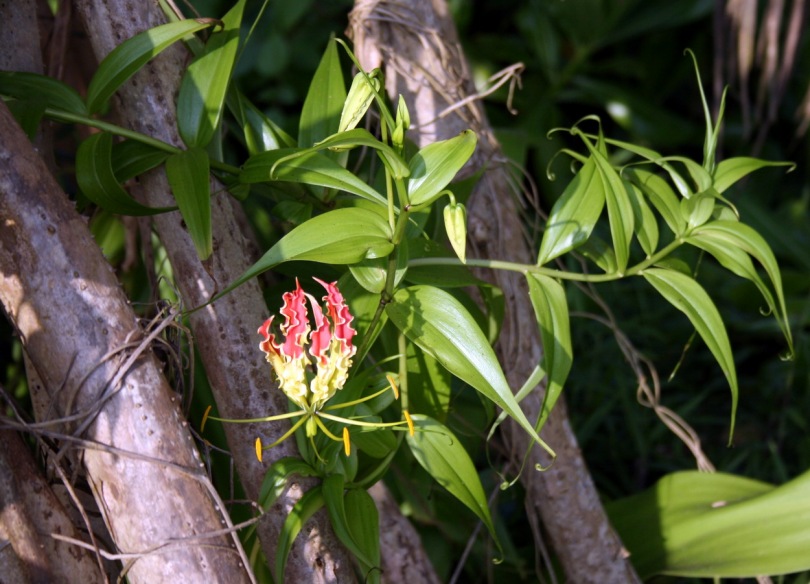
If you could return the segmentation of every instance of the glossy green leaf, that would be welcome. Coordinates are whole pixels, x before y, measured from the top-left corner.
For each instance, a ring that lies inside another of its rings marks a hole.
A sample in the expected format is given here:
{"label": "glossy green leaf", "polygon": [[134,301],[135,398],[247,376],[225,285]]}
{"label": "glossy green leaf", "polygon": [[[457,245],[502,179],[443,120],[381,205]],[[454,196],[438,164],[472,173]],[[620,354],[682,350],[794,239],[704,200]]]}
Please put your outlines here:
{"label": "glossy green leaf", "polygon": [[299,126],[298,145],[304,147],[309,147],[336,133],[339,127],[342,110],[347,95],[335,40],[330,40],[318,67],[312,79],[310,87],[302,108]]}
{"label": "glossy green leaf", "polygon": [[749,174],[759,169],[768,167],[789,166],[788,172],[796,166],[792,163],[788,162],[774,162],[748,157],[736,157],[719,162],[716,167],[713,184],[718,193],[722,193],[734,184]]}
{"label": "glossy green leaf", "polygon": [[[349,268],[356,281],[366,290],[379,295],[384,290],[387,277],[389,260],[385,257],[378,258],[365,259],[358,263],[351,265]],[[398,286],[408,269],[408,251],[407,246],[400,246],[397,251],[397,263],[394,278],[394,286]]]}
{"label": "glossy green leaf", "polygon": [[337,536],[346,548],[363,564],[369,568],[379,566],[377,558],[377,564],[355,540],[351,532],[344,502],[344,493],[345,487],[343,474],[332,474],[324,479],[322,487],[324,502],[330,518],[330,522]]}
{"label": "glossy green leaf", "polygon": [[537,265],[541,266],[577,247],[588,239],[604,207],[605,201],[604,185],[597,172],[597,164],[593,157],[589,157],[577,174],[576,174],[552,208],[540,246]]}
{"label": "glossy green leaf", "polygon": [[419,349],[412,343],[408,343],[406,351],[406,363],[408,379],[409,408],[413,411],[421,412],[445,424],[450,406],[452,391],[452,375],[429,354]]}
{"label": "glossy green leaf", "polygon": [[382,205],[387,206],[387,199],[366,183],[322,153],[313,151],[303,153],[296,149],[284,149],[265,152],[250,157],[244,165],[239,177],[241,182],[248,184],[272,181],[286,181],[326,187],[345,191]]}
{"label": "glossy green leaf", "polygon": [[540,331],[543,350],[543,365],[548,377],[542,409],[535,428],[539,434],[561,393],[571,369],[573,357],[568,306],[565,290],[558,281],[538,273],[527,273],[530,297]]}
{"label": "glossy green leaf", "polygon": [[449,139],[429,144],[417,152],[409,162],[410,174],[407,184],[407,189],[409,201],[412,206],[426,205],[433,201],[447,186],[470,158],[474,152],[477,140],[476,134],[470,130],[465,130],[459,135]]}
{"label": "glossy green leaf", "polygon": [[642,191],[665,221],[672,232],[677,235],[683,234],[686,227],[686,222],[681,213],[679,198],[667,182],[655,173],[639,168],[625,169],[625,176]]}
{"label": "glossy green leaf", "polygon": [[275,566],[275,582],[285,582],[284,574],[288,557],[294,541],[304,525],[314,513],[324,506],[324,497],[320,486],[315,486],[306,492],[295,504],[285,520],[279,535]]}
{"label": "glossy green leaf", "polygon": [[730,344],[723,320],[711,299],[705,291],[694,279],[679,272],[658,268],[651,268],[644,271],[642,275],[666,300],[687,316],[718,362],[729,384],[732,396],[731,418],[729,444],[733,437],[739,391],[735,367]]}
{"label": "glossy green leaf", "polygon": [[25,72],[0,71],[0,95],[14,98],[23,102],[40,102],[46,107],[61,110],[78,115],[87,115],[87,109],[84,102],[78,93],[71,87],[62,82],[48,76]]}
{"label": "glossy green leaf", "polygon": [[329,149],[341,150],[363,146],[371,148],[376,152],[394,178],[399,179],[407,176],[410,172],[409,168],[402,158],[389,146],[376,138],[369,132],[361,127],[335,134],[317,143],[313,148],[318,150]]}
{"label": "glossy green leaf", "polygon": [[168,181],[184,221],[185,225],[194,244],[199,257],[203,260],[207,259],[213,251],[212,242],[209,160],[207,153],[201,148],[194,147],[171,156],[166,161],[166,170]]}
{"label": "glossy green leaf", "polygon": [[554,453],[540,438],[517,404],[495,354],[482,330],[461,303],[443,290],[429,286],[414,286],[397,290],[393,299],[386,307],[387,316],[408,339],[434,358],[451,373],[477,390],[485,397],[500,407],[524,428],[529,435],[548,452]]}
{"label": "glossy green leaf", "polygon": [[710,219],[715,209],[716,199],[710,192],[701,192],[688,199],[682,199],[680,204],[682,217],[686,220],[688,229],[692,229],[705,223]]}
{"label": "glossy green leaf", "polygon": [[382,257],[391,253],[394,247],[391,241],[392,234],[388,222],[377,213],[363,208],[350,207],[338,209],[316,216],[295,228],[287,234],[267,251],[261,258],[226,289],[215,297],[217,298],[252,278],[284,262],[291,261],[311,261],[332,264],[353,264],[367,258]]}
{"label": "glossy green leaf", "polygon": [[810,569],[810,557],[806,552],[810,536],[810,473],[806,472],[782,486],[776,487],[766,483],[728,474],[685,471],[665,476],[651,489],[608,505],[608,513],[622,540],[631,553],[630,558],[642,578],[646,580],[657,574],[712,578],[752,578],[759,575],[781,575]]}
{"label": "glossy green leaf", "polygon": [[633,209],[625,185],[618,173],[603,154],[597,151],[593,146],[586,142],[596,163],[597,174],[602,182],[602,188],[607,208],[611,234],[618,272],[623,273],[626,269],[629,257],[629,249],[634,227],[633,218],[634,220]]}
{"label": "glossy green leaf", "polygon": [[649,258],[657,249],[659,238],[659,233],[658,222],[640,189],[629,181],[625,180],[624,183],[633,211],[634,221],[633,223],[636,236],[642,248]]}
{"label": "glossy green leaf", "polygon": [[177,123],[180,136],[188,147],[205,147],[210,141],[220,121],[239,43],[239,32],[246,0],[238,0],[222,19],[222,28],[218,27],[211,35],[206,43],[203,53],[190,64],[184,73],[177,101]]}
{"label": "glossy green leaf", "polygon": [[[476,278],[467,267],[460,265],[456,262],[450,265],[422,265],[412,262],[406,275],[405,279],[410,282],[420,284],[428,284],[444,288],[451,287],[474,286],[479,285],[483,282]],[[423,258],[448,258],[448,248],[434,241],[422,238],[414,238],[407,241],[411,260]]]}
{"label": "glossy green leaf", "polygon": [[284,491],[291,476],[295,474],[305,477],[317,476],[316,471],[309,465],[299,458],[291,457],[284,457],[273,463],[268,469],[263,480],[260,490],[259,501],[260,506],[265,510],[269,510],[278,498]]}
{"label": "glossy green leaf", "polygon": [[377,584],[380,580],[381,570],[379,514],[374,501],[370,495],[363,489],[354,488],[347,491],[344,496],[344,502],[349,530],[358,548],[363,551],[365,556],[371,559],[371,563],[368,567],[364,576],[364,581]]}
{"label": "glossy green leaf", "polygon": [[111,160],[112,152],[112,138],[111,134],[105,132],[92,135],[79,146],[76,156],[76,178],[80,189],[92,202],[111,213],[136,216],[157,214],[175,210],[176,207],[153,208],[140,204],[127,193],[119,183],[114,173]]}
{"label": "glossy green leaf", "polygon": [[158,149],[135,140],[128,139],[112,145],[111,163],[116,179],[122,183],[161,165],[170,156],[166,151]]}
{"label": "glossy green leaf", "polygon": [[406,439],[415,459],[433,478],[440,485],[446,489],[480,518],[500,549],[500,543],[492,521],[485,494],[475,467],[463,445],[449,429],[435,420],[423,415],[415,414],[413,418],[416,430],[413,436],[407,435]]}
{"label": "glossy green leaf", "polygon": [[118,89],[122,84],[151,59],[172,44],[187,36],[216,24],[214,20],[196,19],[198,20],[185,20],[161,25],[143,32],[129,39],[117,47],[104,58],[89,85],[87,93],[87,109],[89,113],[96,113],[102,109],[107,101]]}
{"label": "glossy green leaf", "polygon": [[[763,295],[770,309],[774,314],[788,343],[790,352],[793,353],[793,342],[787,314],[780,271],[775,257],[769,245],[757,231],[749,226],[735,221],[713,221],[695,230],[686,241],[702,247],[711,253],[726,267],[738,275],[753,281]],[[756,259],[765,269],[776,293],[776,303],[771,295],[770,291],[750,264],[735,254],[734,250],[740,250]],[[707,249],[707,244],[714,249]],[[720,256],[725,256],[725,262]]]}

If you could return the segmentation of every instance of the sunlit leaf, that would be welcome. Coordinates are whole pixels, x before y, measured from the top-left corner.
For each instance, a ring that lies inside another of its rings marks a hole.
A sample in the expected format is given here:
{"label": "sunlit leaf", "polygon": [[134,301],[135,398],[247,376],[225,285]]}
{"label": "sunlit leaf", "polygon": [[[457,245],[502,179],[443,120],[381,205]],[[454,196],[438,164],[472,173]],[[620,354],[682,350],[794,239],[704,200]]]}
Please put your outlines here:
{"label": "sunlit leaf", "polygon": [[550,449],[539,437],[517,404],[495,354],[483,332],[470,314],[458,301],[445,291],[429,286],[415,286],[398,290],[386,308],[389,319],[414,343],[433,357],[451,373],[477,390],[485,397],[506,411],[538,444],[551,453]]}
{"label": "sunlit leaf", "polygon": [[686,227],[686,221],[681,214],[679,198],[667,182],[655,173],[637,167],[625,170],[625,176],[629,179],[642,191],[665,221],[672,232],[677,235],[682,234]]}
{"label": "sunlit leaf", "polygon": [[322,153],[315,151],[302,152],[296,149],[280,149],[261,153],[250,157],[244,165],[239,176],[241,182],[248,184],[272,181],[286,181],[326,187],[345,191],[386,206],[387,199],[362,180]]}
{"label": "sunlit leaf", "polygon": [[352,264],[367,258],[386,256],[393,250],[391,230],[386,220],[376,213],[367,209],[352,207],[337,209],[312,218],[292,230],[274,245],[252,266],[215,298],[217,298],[252,278],[284,262],[291,261],[312,261],[330,264]]}
{"label": "sunlit leaf", "polygon": [[658,222],[640,189],[629,181],[625,180],[624,183],[633,210],[634,220],[634,229],[640,245],[648,257],[654,253],[657,247],[659,238],[659,233]]}
{"label": "sunlit leaf", "polygon": [[541,242],[537,264],[542,265],[579,246],[588,239],[604,207],[605,195],[603,183],[596,171],[597,166],[594,157],[590,157],[571,181],[559,199],[555,202],[548,219],[546,229]]}
{"label": "sunlit leaf", "polygon": [[795,164],[788,162],[774,162],[748,157],[736,157],[721,161],[717,164],[714,176],[713,187],[720,193],[722,193],[734,184],[749,174],[762,168],[771,167],[785,166],[789,167],[788,172],[794,168]]}
{"label": "sunlit leaf", "polygon": [[314,148],[320,150],[327,149],[347,149],[363,146],[374,149],[395,179],[407,177],[410,171],[406,163],[391,147],[377,139],[367,130],[359,128],[335,134],[317,143]]}
{"label": "sunlit leaf", "polygon": [[203,53],[190,64],[184,73],[177,101],[177,122],[180,136],[188,147],[204,147],[209,143],[220,121],[239,43],[239,34],[242,16],[246,0],[238,0],[222,19],[222,27],[215,30],[206,43]]}
{"label": "sunlit leaf", "polygon": [[96,113],[102,109],[107,101],[118,89],[122,84],[151,59],[172,44],[191,34],[214,25],[216,21],[200,19],[196,20],[185,20],[161,25],[138,34],[118,46],[102,60],[87,89],[87,110],[91,113]]}
{"label": "sunlit leaf", "polygon": [[318,67],[313,77],[301,111],[298,141],[299,146],[308,147],[336,133],[339,127],[341,114],[347,95],[337,49],[335,41],[331,40],[328,44]]}
{"label": "sunlit leaf", "polygon": [[568,305],[564,288],[558,281],[538,273],[527,273],[530,297],[540,331],[543,350],[543,365],[548,377],[546,391],[540,416],[535,427],[539,433],[549,416],[562,390],[572,366],[573,356],[570,328]]}
{"label": "sunlit leaf", "polygon": [[358,548],[362,550],[365,556],[371,559],[371,563],[367,568],[367,582],[374,583],[380,581],[381,571],[378,569],[380,565],[380,538],[379,515],[374,501],[370,495],[363,489],[354,488],[347,491],[344,496],[344,502],[349,530]]}
{"label": "sunlit leaf", "polygon": [[213,250],[212,243],[209,160],[206,152],[202,148],[194,147],[171,156],[166,161],[166,170],[168,181],[183,218],[185,225],[194,244],[200,259],[205,260],[210,256]]}
{"label": "sunlit leaf", "polygon": [[381,87],[380,73],[379,69],[376,69],[369,73],[359,72],[355,75],[342,110],[338,131],[341,132],[355,128],[363,117],[370,106],[375,97],[376,93],[380,91]]}
{"label": "sunlit leaf", "polygon": [[413,418],[416,430],[413,436],[405,436],[408,444],[415,458],[437,483],[446,489],[479,517],[489,531],[499,548],[500,544],[492,521],[485,494],[475,467],[464,447],[449,429],[435,420],[423,415],[415,414]]}
{"label": "sunlit leaf", "polygon": [[447,186],[470,158],[474,152],[477,140],[476,134],[470,130],[466,130],[451,139],[434,142],[429,144],[416,153],[409,162],[410,174],[407,184],[408,197],[411,205],[416,206],[427,204],[436,198]]}
{"label": "sunlit leaf", "polygon": [[682,199],[680,203],[682,217],[687,221],[687,227],[691,229],[704,224],[710,219],[715,208],[716,198],[709,192],[701,192],[688,199]]}
{"label": "sunlit leaf", "polygon": [[92,202],[111,213],[136,216],[157,214],[175,210],[176,207],[155,208],[142,205],[130,196],[119,183],[113,171],[111,159],[112,153],[112,137],[109,133],[104,132],[93,135],[80,144],[76,156],[76,179],[80,189]]}
{"label": "sunlit leaf", "polygon": [[723,320],[711,299],[702,287],[693,279],[679,272],[658,268],[645,269],[642,275],[666,300],[687,316],[718,362],[729,384],[732,396],[730,432],[729,442],[731,443],[734,431],[739,390],[737,380],[736,371],[730,344]]}

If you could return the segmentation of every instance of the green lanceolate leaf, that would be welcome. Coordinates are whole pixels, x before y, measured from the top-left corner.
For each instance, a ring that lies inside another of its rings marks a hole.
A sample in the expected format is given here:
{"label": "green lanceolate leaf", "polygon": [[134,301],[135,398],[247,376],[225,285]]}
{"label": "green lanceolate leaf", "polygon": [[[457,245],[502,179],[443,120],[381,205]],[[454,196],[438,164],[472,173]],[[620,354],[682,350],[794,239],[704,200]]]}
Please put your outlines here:
{"label": "green lanceolate leaf", "polygon": [[246,145],[251,156],[259,153],[282,148],[293,148],[297,146],[296,141],[262,112],[236,88],[231,87],[228,93],[227,102],[243,132]]}
{"label": "green lanceolate leaf", "polygon": [[180,136],[188,147],[205,147],[210,141],[220,121],[239,43],[239,32],[246,0],[239,0],[222,19],[222,27],[215,30],[206,43],[203,53],[189,65],[183,77],[177,101],[177,122]]}
{"label": "green lanceolate leaf", "polygon": [[[384,290],[386,283],[388,271],[388,258],[384,257],[379,258],[365,259],[358,263],[351,265],[349,268],[354,279],[366,290],[379,295]],[[408,269],[408,250],[407,246],[400,246],[397,250],[397,262],[394,280],[394,287],[398,286]]]}
{"label": "green lanceolate leaf", "polygon": [[591,155],[566,188],[561,196],[554,204],[546,225],[546,229],[541,242],[537,264],[540,266],[584,243],[589,237],[603,209],[605,202],[604,186],[596,171],[596,162]]}
{"label": "green lanceolate leaf", "polygon": [[632,206],[634,218],[634,229],[640,245],[649,258],[656,251],[659,238],[659,233],[658,222],[640,189],[629,181],[625,180],[624,183]]}
{"label": "green lanceolate leaf", "polygon": [[451,373],[477,390],[485,397],[500,407],[524,428],[529,435],[553,456],[553,452],[539,437],[516,402],[495,354],[486,337],[469,312],[452,296],[440,289],[429,286],[415,286],[398,290],[393,299],[386,307],[387,316],[408,339],[434,358]]}
{"label": "green lanceolate leaf", "polygon": [[11,97],[24,102],[41,102],[45,107],[56,109],[83,116],[87,115],[87,109],[81,97],[73,88],[57,80],[47,76],[24,72],[0,71],[0,95]]}
{"label": "green lanceolate leaf", "polygon": [[691,229],[703,224],[710,219],[715,209],[716,199],[710,192],[701,192],[688,199],[682,199],[680,204],[682,217],[687,223],[687,227]]}
{"label": "green lanceolate leaf", "polygon": [[217,21],[200,19],[198,20],[185,20],[162,25],[143,32],[129,39],[110,52],[100,65],[89,85],[87,95],[87,109],[91,114],[100,111],[108,100],[122,84],[151,59],[173,43],[189,35],[214,25]]}
{"label": "green lanceolate leaf", "polygon": [[349,525],[349,521],[344,503],[344,493],[345,487],[343,474],[334,474],[327,477],[323,482],[322,489],[325,505],[329,514],[331,524],[337,536],[350,552],[356,556],[358,560],[368,568],[379,566],[375,559],[366,554],[366,550],[357,543],[352,534]]}
{"label": "green lanceolate leaf", "polygon": [[351,207],[337,209],[315,217],[298,226],[288,233],[265,253],[260,260],[251,267],[226,289],[215,297],[216,299],[250,279],[284,262],[291,261],[311,261],[329,264],[353,264],[367,258],[382,257],[391,253],[394,247],[391,241],[392,234],[388,222],[377,213],[368,209]]}
{"label": "green lanceolate leaf", "polygon": [[662,217],[672,232],[677,236],[685,232],[686,222],[681,214],[679,199],[675,192],[665,180],[656,174],[640,168],[625,169],[625,174],[631,182],[639,188]]}
{"label": "green lanceolate leaf", "polygon": [[724,578],[752,578],[761,574],[778,575],[810,570],[810,558],[807,553],[807,526],[810,519],[810,473],[805,473],[779,487],[743,477],[726,474],[688,471],[667,475],[649,490],[609,505],[608,510],[611,520],[631,554],[631,558],[641,577],[646,580],[658,573],[687,577]]}
{"label": "green lanceolate leaf", "polygon": [[112,136],[105,132],[92,135],[79,146],[76,157],[76,178],[80,189],[91,201],[100,207],[112,213],[137,216],[158,214],[174,210],[177,207],[154,208],[142,205],[132,198],[120,185],[114,173],[111,160],[112,152]]}
{"label": "green lanceolate leaf", "polygon": [[379,515],[373,499],[365,490],[355,488],[345,492],[344,501],[349,530],[358,547],[363,551],[365,556],[371,558],[371,563],[368,567],[366,574],[367,581],[374,583],[380,581],[380,542]]}
{"label": "green lanceolate leaf", "polygon": [[407,184],[407,191],[410,204],[414,207],[429,204],[440,194],[471,157],[475,149],[477,138],[476,134],[470,130],[465,130],[456,137],[446,140],[435,142],[426,146],[416,153],[409,162],[410,174]]}
{"label": "green lanceolate leaf", "polygon": [[135,140],[129,139],[113,144],[111,162],[116,179],[122,183],[158,166],[164,162],[169,155],[166,151],[158,149]]}
{"label": "green lanceolate leaf", "polygon": [[276,553],[275,582],[285,582],[284,574],[289,553],[295,539],[308,519],[324,505],[324,499],[321,486],[315,486],[306,492],[294,506],[287,517],[279,534],[278,549]]}
{"label": "green lanceolate leaf", "polygon": [[299,145],[303,147],[309,147],[336,133],[339,127],[342,109],[347,95],[335,40],[330,40],[313,78],[301,112],[298,141]]}
{"label": "green lanceolate leaf", "polygon": [[414,456],[421,466],[433,477],[436,482],[447,490],[477,515],[487,528],[500,549],[500,544],[492,521],[485,494],[473,462],[461,443],[447,427],[426,416],[417,414],[413,418],[416,430],[413,436],[407,435],[406,439]]}
{"label": "green lanceolate leaf", "polygon": [[272,181],[285,181],[320,186],[345,191],[382,205],[387,206],[387,199],[366,183],[322,153],[309,150],[283,149],[266,152],[252,156],[244,165],[239,177],[241,182],[248,184]]}
{"label": "green lanceolate leaf", "polygon": [[196,147],[170,156],[166,161],[166,170],[168,181],[186,226],[194,244],[199,257],[203,260],[207,259],[212,253],[211,209],[210,192],[209,161],[207,153],[201,148]]}
{"label": "green lanceolate leaf", "polygon": [[[710,252],[728,269],[740,276],[751,280],[759,289],[777,319],[789,346],[790,353],[793,354],[793,342],[788,320],[780,272],[776,259],[770,247],[761,235],[751,227],[735,221],[713,221],[695,230],[686,241],[703,248]],[[776,302],[767,287],[750,264],[740,257],[734,250],[738,250],[755,258],[765,269],[770,279],[776,294]]]}
{"label": "green lanceolate leaf", "polygon": [[725,160],[718,163],[715,169],[713,187],[720,193],[722,193],[734,184],[749,174],[761,168],[780,166],[789,166],[788,172],[794,168],[795,164],[788,162],[774,162],[748,157],[737,157]]}
{"label": "green lanceolate leaf", "polygon": [[336,150],[349,149],[362,146],[373,148],[395,179],[407,177],[410,171],[407,164],[391,147],[377,139],[369,132],[362,128],[357,128],[332,135],[316,144],[313,150],[321,150],[325,149]]}
{"label": "green lanceolate leaf", "polygon": [[530,273],[527,276],[531,301],[540,330],[543,349],[543,365],[548,377],[546,391],[540,416],[535,427],[539,433],[549,416],[562,390],[571,368],[573,359],[568,305],[564,288],[558,281],[540,274]]}
{"label": "green lanceolate leaf", "polygon": [[738,383],[730,344],[723,320],[711,299],[702,287],[693,279],[679,272],[658,268],[645,269],[642,275],[666,300],[687,316],[718,362],[729,384],[732,396],[731,420],[729,444],[732,440],[735,425],[738,396]]}

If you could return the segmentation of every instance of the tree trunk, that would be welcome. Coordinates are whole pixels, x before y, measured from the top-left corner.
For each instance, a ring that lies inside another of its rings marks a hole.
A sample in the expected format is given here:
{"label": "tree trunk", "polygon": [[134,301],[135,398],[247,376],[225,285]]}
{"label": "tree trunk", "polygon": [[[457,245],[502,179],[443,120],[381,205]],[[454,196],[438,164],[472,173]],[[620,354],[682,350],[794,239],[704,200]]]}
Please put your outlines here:
{"label": "tree trunk", "polygon": [[[451,138],[469,127],[479,135],[479,145],[466,171],[468,176],[482,167],[487,169],[474,191],[469,204],[469,240],[472,256],[532,263],[535,254],[526,243],[503,156],[480,104],[473,100],[440,118],[441,111],[476,93],[446,3],[441,0],[357,0],[349,20],[357,55],[366,70],[383,65],[387,90],[393,101],[402,94],[410,110],[413,130],[410,135],[420,147],[436,140]],[[611,528],[568,421],[565,404],[561,398],[542,434],[559,456],[551,468],[543,472],[525,471],[520,477],[527,492],[526,504],[529,514],[539,514],[569,582],[632,582],[638,580],[617,535]],[[478,276],[500,287],[505,295],[507,310],[496,350],[512,387],[520,387],[532,372],[541,355],[539,333],[524,278],[504,271],[482,271]],[[504,436],[519,467],[521,457],[532,442],[524,430],[510,420],[505,425]],[[540,387],[521,403],[530,419],[536,419],[543,401]],[[530,463],[548,466],[539,448],[534,448]]]}
{"label": "tree trunk", "polygon": [[89,484],[132,582],[182,581],[193,582],[248,582],[238,539],[221,532],[223,518],[218,501],[169,387],[150,352],[148,342],[111,269],[93,241],[86,224],[61,191],[4,104],[0,106],[0,218],[0,301],[20,336],[43,384],[31,386],[32,392],[46,392],[52,406],[52,424],[38,427],[39,431],[62,434],[63,448],[80,447]]}

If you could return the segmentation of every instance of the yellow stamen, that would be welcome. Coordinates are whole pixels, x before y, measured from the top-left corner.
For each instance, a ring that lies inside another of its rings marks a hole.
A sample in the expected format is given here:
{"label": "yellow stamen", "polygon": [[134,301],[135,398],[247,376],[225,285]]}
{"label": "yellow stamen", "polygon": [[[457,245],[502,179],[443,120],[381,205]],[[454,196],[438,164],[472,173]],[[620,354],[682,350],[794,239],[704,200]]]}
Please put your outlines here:
{"label": "yellow stamen", "polygon": [[256,456],[259,462],[263,462],[262,455],[262,446],[261,439],[257,438],[255,442],[255,448]]}
{"label": "yellow stamen", "polygon": [[343,437],[345,456],[350,456],[351,451],[350,434],[348,428],[344,426],[343,431]]}
{"label": "yellow stamen", "polygon": [[200,432],[202,433],[209,415],[212,408],[213,407],[209,405],[206,409],[203,416],[200,428]]}
{"label": "yellow stamen", "polygon": [[414,436],[414,434],[415,430],[413,421],[408,411],[409,410],[403,410],[403,413],[407,423],[409,430],[410,436]]}
{"label": "yellow stamen", "polygon": [[387,374],[386,377],[390,384],[395,396],[395,399],[399,399],[399,391],[394,378],[391,374]]}

